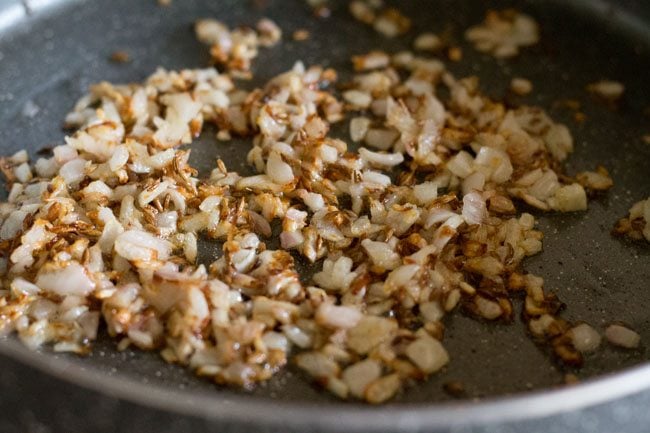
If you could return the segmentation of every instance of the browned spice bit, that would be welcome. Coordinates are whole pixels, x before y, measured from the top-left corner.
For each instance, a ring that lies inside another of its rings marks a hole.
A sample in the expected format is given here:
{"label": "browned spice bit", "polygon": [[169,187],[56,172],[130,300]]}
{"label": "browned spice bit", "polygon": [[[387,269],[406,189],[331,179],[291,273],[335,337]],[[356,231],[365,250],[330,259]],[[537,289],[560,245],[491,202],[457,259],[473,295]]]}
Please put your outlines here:
{"label": "browned spice bit", "polygon": [[298,41],[304,41],[310,38],[310,33],[308,30],[304,29],[299,29],[295,31],[294,31],[292,35],[293,40]]}
{"label": "browned spice bit", "polygon": [[[622,218],[617,221],[613,228],[611,232],[612,235],[617,236],[631,235],[634,231],[632,226],[632,222],[627,218]],[[641,239],[640,233],[634,236],[637,240]]]}
{"label": "browned spice bit", "polygon": [[577,123],[580,124],[584,123],[587,119],[587,115],[585,113],[578,111],[579,112],[575,112],[573,116],[573,120]]}
{"label": "browned spice bit", "polygon": [[45,147],[41,147],[37,152],[36,151],[37,155],[44,156],[51,155],[52,153],[52,146],[43,146]]}
{"label": "browned spice bit", "polygon": [[462,398],[466,396],[466,392],[464,384],[459,381],[454,380],[443,383],[443,390],[449,395],[454,398]]}
{"label": "browned spice bit", "polygon": [[563,99],[555,102],[554,105],[575,111],[580,110],[581,106],[582,105],[580,101],[573,99]]}
{"label": "browned spice bit", "polygon": [[164,6],[162,7],[170,6],[172,2],[172,0],[159,0],[157,1],[159,6]]}
{"label": "browned spice bit", "polygon": [[572,111],[572,117],[574,121],[579,124],[583,123],[587,120],[587,116],[581,109],[582,105],[580,101],[572,99],[561,99],[563,100],[558,100],[553,103],[553,106],[562,109],[566,109]]}
{"label": "browned spice bit", "polygon": [[457,46],[453,46],[448,49],[447,54],[448,58],[452,61],[457,62],[461,61],[463,56],[463,53],[461,48]]}
{"label": "browned spice bit", "polygon": [[112,53],[110,57],[110,60],[115,63],[128,63],[131,59],[130,60],[130,56],[127,51],[121,50],[117,50]]}
{"label": "browned spice bit", "polygon": [[514,316],[514,310],[512,302],[508,299],[504,297],[499,297],[498,299],[498,303],[501,308],[502,312],[502,316],[501,316],[504,320],[509,321],[513,320]]}

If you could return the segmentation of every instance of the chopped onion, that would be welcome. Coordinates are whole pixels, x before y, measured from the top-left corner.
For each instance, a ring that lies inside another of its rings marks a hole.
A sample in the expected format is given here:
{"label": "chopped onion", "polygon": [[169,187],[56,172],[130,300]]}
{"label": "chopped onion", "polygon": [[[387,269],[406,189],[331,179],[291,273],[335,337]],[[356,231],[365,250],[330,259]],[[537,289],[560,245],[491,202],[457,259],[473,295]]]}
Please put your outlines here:
{"label": "chopped onion", "polygon": [[572,341],[572,343],[576,350],[583,353],[591,352],[597,349],[601,342],[601,336],[590,326],[586,324],[581,324],[568,331]]}
{"label": "chopped onion", "polygon": [[630,349],[637,348],[640,342],[640,338],[639,334],[632,330],[623,326],[614,324],[607,327],[605,331],[605,336],[610,343],[617,346],[624,348]]}

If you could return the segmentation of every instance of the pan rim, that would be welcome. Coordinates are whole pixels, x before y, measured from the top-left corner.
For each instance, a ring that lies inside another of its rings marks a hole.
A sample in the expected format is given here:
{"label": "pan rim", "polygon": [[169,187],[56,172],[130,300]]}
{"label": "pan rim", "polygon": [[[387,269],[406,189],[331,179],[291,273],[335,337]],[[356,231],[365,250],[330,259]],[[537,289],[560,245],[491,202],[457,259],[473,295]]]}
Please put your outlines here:
{"label": "pan rim", "polygon": [[466,400],[449,402],[394,404],[376,406],[334,402],[330,404],[302,403],[261,398],[243,394],[229,396],[225,399],[217,393],[200,390],[177,390],[150,383],[142,383],[120,376],[107,376],[91,364],[80,369],[78,363],[29,349],[13,338],[5,338],[0,343],[0,354],[68,383],[73,383],[83,388],[146,407],[203,419],[229,423],[303,428],[312,427],[345,427],[347,431],[407,431],[424,427],[433,428],[466,427],[478,425],[515,423],[524,420],[538,419],[600,405],[650,389],[650,363],[645,363],[620,371],[608,374],[573,385],[554,389],[546,389],[500,397],[490,398],[476,402]]}

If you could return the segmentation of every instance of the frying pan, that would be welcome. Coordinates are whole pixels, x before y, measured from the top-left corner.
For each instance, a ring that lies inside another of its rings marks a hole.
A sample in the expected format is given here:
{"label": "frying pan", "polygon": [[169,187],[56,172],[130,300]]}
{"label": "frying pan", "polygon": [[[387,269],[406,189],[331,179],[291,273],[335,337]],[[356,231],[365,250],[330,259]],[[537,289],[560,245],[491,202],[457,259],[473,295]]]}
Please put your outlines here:
{"label": "frying pan", "polygon": [[[212,1],[176,0],[168,7],[160,7],[155,0],[0,0],[0,149],[6,155],[25,147],[33,157],[39,149],[63,142],[61,123],[65,114],[93,81],[125,82],[142,80],[158,66],[169,68],[202,67],[208,63],[208,51],[195,41],[190,25],[199,17],[216,17],[231,25],[255,23],[262,16],[272,17],[288,34],[301,27],[310,30],[311,39],[298,43],[287,36],[281,45],[261,52],[254,67],[257,85],[290,67],[296,59],[337,68],[345,81],[350,55],[380,47],[391,53],[408,47],[414,36],[423,31],[446,32],[463,48],[464,61],[448,65],[456,75],[479,75],[483,91],[496,98],[504,98],[511,77],[524,76],[536,85],[532,96],[507,100],[510,104],[539,104],[572,129],[577,148],[566,165],[569,174],[604,164],[616,182],[613,190],[591,202],[588,213],[540,216],[545,237],[543,254],[526,261],[525,268],[546,278],[546,286],[568,304],[563,316],[570,320],[583,320],[602,330],[609,322],[623,321],[641,333],[643,347],[634,351],[617,350],[605,343],[578,372],[558,367],[545,350],[535,345],[526,335],[524,324],[485,324],[456,313],[446,319],[445,344],[453,360],[447,369],[424,383],[408,389],[392,403],[379,407],[337,401],[310,384],[309,380],[292,367],[250,392],[221,388],[160,360],[156,354],[134,351],[116,352],[113,342],[101,337],[92,354],[85,358],[26,350],[13,337],[0,342],[0,432],[218,431],[223,432],[275,431],[290,432],[384,431],[471,432],[649,431],[650,423],[650,366],[646,364],[650,339],[650,247],[610,237],[609,230],[634,202],[650,195],[650,147],[641,137],[649,133],[650,3],[643,1],[560,0],[534,1],[409,0],[398,5],[414,21],[414,29],[408,36],[390,41],[354,21],[345,11],[345,1],[330,1],[332,16],[316,19],[303,0]],[[462,30],[481,21],[486,9],[514,7],[533,15],[542,27],[542,42],[513,60],[499,61],[475,52],[463,41]],[[206,133],[192,149],[192,163],[205,173],[219,156],[231,168],[247,174],[245,158],[250,142],[215,143]],[[585,91],[586,84],[605,78],[619,80],[627,86],[624,101],[616,110],[592,100]],[[579,100],[587,121],[577,124],[562,100]],[[458,381],[465,386],[464,398],[457,400],[443,391],[443,383]],[[219,255],[219,244],[203,242],[200,258],[210,262]],[[584,383],[568,387],[558,387],[565,373],[575,372]],[[128,51],[130,63],[112,64],[108,58],[116,50]]]}

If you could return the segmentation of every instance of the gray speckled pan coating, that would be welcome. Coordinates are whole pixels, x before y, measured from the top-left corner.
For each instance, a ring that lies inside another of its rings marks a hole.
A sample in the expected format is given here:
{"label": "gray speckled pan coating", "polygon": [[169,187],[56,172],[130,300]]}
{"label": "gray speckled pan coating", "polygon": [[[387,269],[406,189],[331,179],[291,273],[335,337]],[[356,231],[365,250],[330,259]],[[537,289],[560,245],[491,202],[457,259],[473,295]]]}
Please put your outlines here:
{"label": "gray speckled pan coating", "polygon": [[[575,136],[576,149],[566,165],[569,173],[605,164],[616,182],[612,191],[590,203],[589,213],[541,216],[541,227],[545,234],[544,253],[526,262],[526,268],[545,277],[547,289],[554,290],[566,304],[565,318],[585,320],[601,330],[611,321],[626,321],[638,331],[646,345],[650,344],[650,247],[610,237],[609,230],[634,202],[650,195],[650,147],[641,137],[650,133],[650,2],[625,0],[614,7],[603,1],[490,1],[491,8],[514,5],[533,15],[542,25],[542,42],[514,60],[500,62],[472,50],[462,39],[462,29],[481,20],[488,2],[462,0],[402,1],[400,8],[414,20],[415,30],[402,39],[386,40],[352,20],[340,2],[335,2],[331,18],[314,19],[302,0],[217,1],[175,0],[169,8],[158,7],[155,0],[24,1],[0,0],[0,153],[9,154],[25,147],[33,155],[42,147],[59,144],[63,141],[62,118],[89,84],[100,80],[123,82],[142,80],[159,65],[169,68],[206,66],[209,57],[205,48],[195,41],[191,25],[199,17],[216,17],[232,25],[253,24],[259,17],[270,16],[285,30],[286,43],[261,52],[255,66],[257,84],[303,60],[307,64],[320,63],[341,70],[349,67],[349,56],[378,46],[390,51],[407,48],[418,32],[447,30],[464,49],[463,61],[449,66],[457,75],[477,74],[486,93],[501,99],[512,76],[525,76],[535,84],[533,95],[512,102],[541,105],[556,119],[567,123]],[[484,324],[455,313],[446,320],[446,343],[453,361],[444,372],[408,390],[392,404],[379,408],[337,401],[310,385],[302,374],[291,368],[249,393],[220,388],[161,361],[156,354],[133,352],[116,353],[112,341],[102,340],[88,359],[29,353],[12,340],[0,343],[0,352],[67,380],[62,382],[3,357],[0,399],[0,431],[28,431],[29,422],[44,423],[56,431],[76,431],[74,406],[96,415],[84,418],[97,431],[109,431],[116,425],[148,431],[171,431],[175,421],[196,430],[221,427],[221,431],[251,431],[248,426],[283,426],[276,431],[443,430],[460,423],[460,431],[473,431],[472,423],[520,425],[515,418],[529,419],[527,430],[570,423],[570,416],[552,416],[552,424],[536,425],[531,419],[602,402],[650,387],[650,369],[638,366],[649,358],[645,347],[628,353],[608,346],[588,357],[580,378],[596,378],[590,384],[559,392],[548,390],[561,383],[563,372],[526,336],[523,324]],[[207,136],[193,147],[192,162],[206,173],[220,156],[230,168],[244,171],[248,142],[218,143]],[[584,89],[586,84],[606,77],[626,84],[626,96],[618,112],[593,101]],[[571,112],[558,106],[558,99],[579,99],[588,120],[582,124],[574,123]],[[469,399],[455,402],[442,391],[442,384],[451,380],[464,382]],[[86,391],[78,385],[89,386],[105,394],[158,407],[157,411]],[[133,61],[125,64],[110,63],[109,55],[116,50],[126,50]],[[299,28],[307,28],[313,37],[305,42],[291,42],[289,34]],[[29,412],[19,401],[48,403],[51,410]],[[217,244],[204,244],[201,257],[212,261],[219,251]],[[24,115],[28,101],[40,109],[34,117]],[[595,424],[612,427],[617,416],[609,415]],[[620,419],[630,422],[648,414],[638,411]],[[11,384],[24,379],[23,395]],[[483,398],[486,403],[471,403],[473,398]],[[23,5],[32,6],[28,15]]]}

